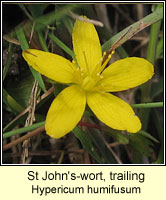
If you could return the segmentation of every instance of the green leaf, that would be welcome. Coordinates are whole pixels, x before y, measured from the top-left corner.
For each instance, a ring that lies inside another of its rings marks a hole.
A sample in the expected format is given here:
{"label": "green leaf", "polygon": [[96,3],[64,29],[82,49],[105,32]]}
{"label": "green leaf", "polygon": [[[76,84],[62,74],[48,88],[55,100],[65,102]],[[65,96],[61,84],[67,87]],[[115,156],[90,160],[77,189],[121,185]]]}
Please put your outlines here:
{"label": "green leaf", "polygon": [[8,106],[7,95],[8,97],[8,93],[3,87],[2,94],[3,94],[2,99],[3,103],[7,106]]}
{"label": "green leaf", "polygon": [[24,109],[24,107],[17,102],[12,96],[10,96],[8,92],[3,88],[3,102],[6,106],[6,110],[15,114],[17,114],[23,111]]}
{"label": "green leaf", "polygon": [[28,107],[29,103],[29,101],[32,89],[34,83],[34,79],[32,75],[29,73],[25,73],[16,81],[9,80],[7,83],[7,92],[21,105],[25,108]]}
{"label": "green leaf", "polygon": [[18,113],[21,113],[24,109],[24,107],[17,103],[14,98],[12,98],[9,94],[7,97],[8,104],[12,110],[13,110]]}

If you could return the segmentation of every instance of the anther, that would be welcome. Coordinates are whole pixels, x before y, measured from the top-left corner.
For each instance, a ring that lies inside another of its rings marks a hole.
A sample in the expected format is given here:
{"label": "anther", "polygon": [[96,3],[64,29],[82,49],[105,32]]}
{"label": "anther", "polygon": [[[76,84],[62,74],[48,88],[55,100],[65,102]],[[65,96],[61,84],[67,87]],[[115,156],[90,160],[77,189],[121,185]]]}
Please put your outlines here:
{"label": "anther", "polygon": [[111,57],[115,52],[114,49],[111,53]]}
{"label": "anther", "polygon": [[106,54],[106,52],[104,52],[103,55],[104,57]]}
{"label": "anther", "polygon": [[111,59],[112,55],[112,54],[113,53],[109,54],[108,58]]}

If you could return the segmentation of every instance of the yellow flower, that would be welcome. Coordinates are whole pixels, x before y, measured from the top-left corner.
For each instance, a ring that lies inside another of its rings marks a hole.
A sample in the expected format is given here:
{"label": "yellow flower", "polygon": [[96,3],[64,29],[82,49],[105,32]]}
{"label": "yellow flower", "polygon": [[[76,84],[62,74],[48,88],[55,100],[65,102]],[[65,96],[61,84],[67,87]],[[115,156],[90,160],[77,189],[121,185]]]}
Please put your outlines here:
{"label": "yellow flower", "polygon": [[23,52],[23,56],[30,66],[44,75],[51,79],[61,83],[69,84],[69,87],[65,88],[53,101],[47,114],[45,128],[48,135],[55,138],[59,138],[72,131],[81,119],[85,109],[86,102],[93,112],[98,118],[100,120],[108,126],[114,129],[123,130],[133,133],[138,132],[141,128],[141,123],[139,119],[135,114],[131,106],[119,98],[109,93],[112,92],[120,91],[135,87],[147,81],[153,76],[154,72],[153,65],[143,58],[131,57],[119,60],[110,65],[104,70],[105,67],[112,55],[103,63],[103,59],[101,47],[97,32],[96,31],[94,25],[87,22],[76,20],[74,27],[72,36],[73,40],[73,47],[77,62],[72,62],[58,55],[33,49],[30,49]]}

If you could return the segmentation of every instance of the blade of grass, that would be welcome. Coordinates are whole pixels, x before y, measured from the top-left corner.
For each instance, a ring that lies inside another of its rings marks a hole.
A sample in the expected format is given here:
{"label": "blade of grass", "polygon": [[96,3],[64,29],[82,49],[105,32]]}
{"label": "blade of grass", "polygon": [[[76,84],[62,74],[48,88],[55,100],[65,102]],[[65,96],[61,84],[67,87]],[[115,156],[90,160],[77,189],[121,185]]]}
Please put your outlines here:
{"label": "blade of grass", "polygon": [[[16,33],[19,41],[21,45],[22,50],[25,50],[29,48],[29,46],[26,39],[24,32],[22,27],[20,27],[16,29]],[[39,84],[39,86],[44,90],[42,91],[46,92],[46,90],[41,74],[35,70],[31,67],[30,68],[30,69],[36,81],[37,80]]]}
{"label": "blade of grass", "polygon": [[19,6],[23,11],[28,18],[32,21],[33,19],[29,12],[27,10],[24,4],[18,4]]}
{"label": "blade of grass", "polygon": [[72,35],[73,27],[73,22],[70,18],[66,17],[63,19],[63,22],[70,35]]}
{"label": "blade of grass", "polygon": [[48,50],[46,42],[43,36],[43,33],[40,31],[38,31],[37,34],[41,45],[44,51],[48,52]]}
{"label": "blade of grass", "polygon": [[3,82],[5,79],[6,75],[8,71],[12,60],[13,50],[13,44],[11,43],[9,43],[8,54],[7,61],[5,65],[4,64],[3,75]]}
{"label": "blade of grass", "polygon": [[24,126],[25,125],[25,121],[27,117],[28,113],[27,115],[27,111],[26,113],[20,116],[20,113],[18,116],[20,117],[17,117],[15,118],[7,124],[3,129],[3,132],[8,132],[15,128],[18,124]]}
{"label": "blade of grass", "polygon": [[72,50],[68,47],[60,40],[52,33],[49,33],[49,38],[52,40],[61,48],[74,59],[75,59],[75,56]]}
{"label": "blade of grass", "polygon": [[44,125],[45,123],[45,121],[37,123],[36,123],[31,126],[25,127],[12,131],[7,132],[3,134],[3,139],[5,139],[12,136],[23,133],[31,131],[40,127]]}
{"label": "blade of grass", "polygon": [[[103,27],[99,29],[99,34],[104,38],[107,40],[110,38],[112,38],[113,35],[112,34],[106,27]],[[128,57],[128,54],[124,48],[125,47],[119,46],[116,51],[117,51],[117,52],[120,57],[120,58],[124,58]]]}
{"label": "blade of grass", "polygon": [[114,36],[112,37],[106,42],[102,45],[102,48],[103,52],[106,51],[108,51],[114,42],[118,40],[121,36],[131,28],[131,29],[125,37],[119,42],[119,46],[121,46],[121,45],[132,37],[139,32],[145,28],[149,26],[162,19],[163,17],[163,8],[158,8],[157,10],[143,18],[135,23],[129,26],[122,31],[118,33]]}
{"label": "blade of grass", "polygon": [[142,135],[148,138],[157,143],[159,143],[159,141],[148,133],[143,130],[141,130],[141,132],[140,130],[138,134]]}

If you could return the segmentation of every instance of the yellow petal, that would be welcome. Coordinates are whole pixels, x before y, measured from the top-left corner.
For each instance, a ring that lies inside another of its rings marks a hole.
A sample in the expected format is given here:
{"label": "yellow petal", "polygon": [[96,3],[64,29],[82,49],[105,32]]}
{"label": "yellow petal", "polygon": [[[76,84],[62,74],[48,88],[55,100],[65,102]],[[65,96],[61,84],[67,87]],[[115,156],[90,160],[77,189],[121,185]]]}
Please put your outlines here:
{"label": "yellow petal", "polygon": [[106,68],[102,74],[103,77],[98,84],[98,86],[101,90],[111,92],[126,90],[137,86],[147,81],[152,77],[154,73],[154,69],[152,64],[148,61],[142,58],[133,57],[129,57],[129,58],[122,59],[117,61],[112,64],[107,68]]}
{"label": "yellow petal", "polygon": [[81,119],[82,116],[85,109],[86,101],[85,93],[82,89],[75,85],[71,85],[73,86],[68,87],[61,92],[55,99],[52,103],[47,115],[46,120],[45,128],[48,135],[55,138],[59,138],[65,135],[71,131],[73,130],[73,129]]}
{"label": "yellow petal", "polygon": [[24,58],[28,63],[31,66],[37,71],[49,78],[56,81],[63,83],[69,83],[73,82],[73,73],[76,68],[70,61],[58,55],[51,53],[38,50],[34,49],[29,49],[25,51],[23,51],[23,56]]}
{"label": "yellow petal", "polygon": [[92,92],[94,93],[89,93],[87,96],[87,102],[89,106],[96,116],[104,123],[108,126],[114,129],[123,130],[125,130],[129,132],[134,133],[138,132],[141,128],[141,123],[139,119],[135,114],[131,106],[119,98],[111,94],[107,93]]}
{"label": "yellow petal", "polygon": [[84,71],[89,72],[89,74],[92,74],[95,68],[100,61],[101,61],[102,53],[100,42],[98,36],[98,35],[93,24],[86,22],[81,21],[77,19],[74,25],[72,37],[73,37],[73,44],[74,52],[76,56],[77,61],[79,65]]}

